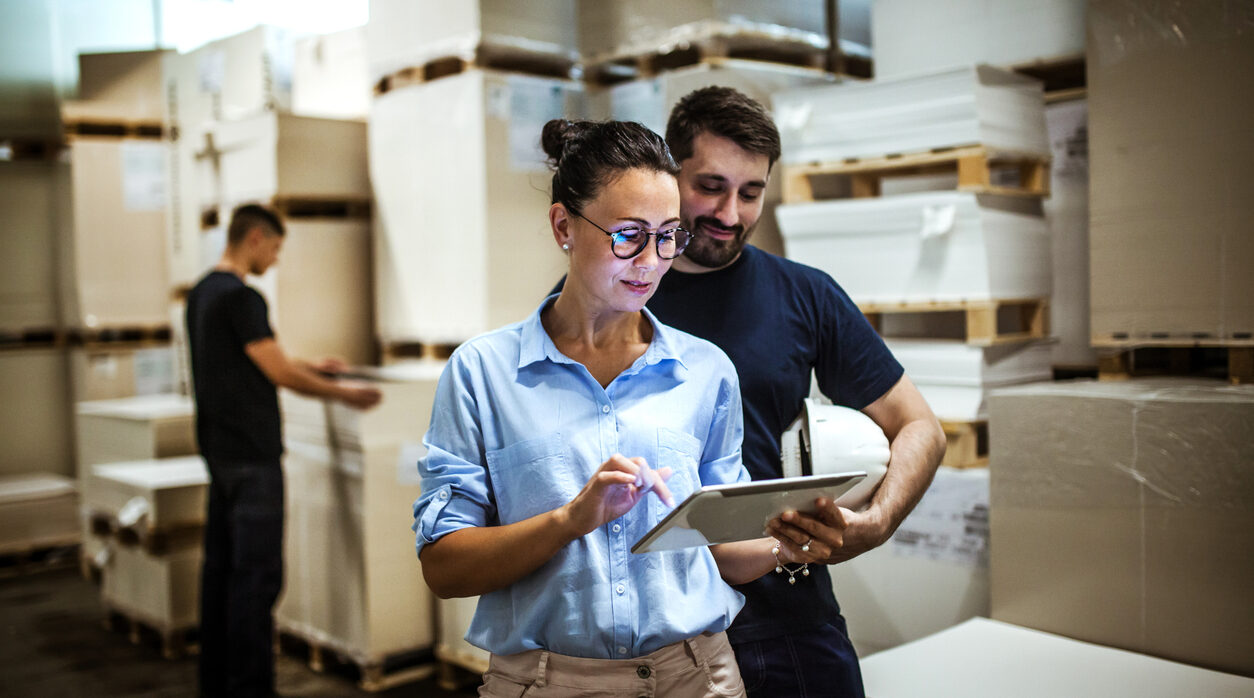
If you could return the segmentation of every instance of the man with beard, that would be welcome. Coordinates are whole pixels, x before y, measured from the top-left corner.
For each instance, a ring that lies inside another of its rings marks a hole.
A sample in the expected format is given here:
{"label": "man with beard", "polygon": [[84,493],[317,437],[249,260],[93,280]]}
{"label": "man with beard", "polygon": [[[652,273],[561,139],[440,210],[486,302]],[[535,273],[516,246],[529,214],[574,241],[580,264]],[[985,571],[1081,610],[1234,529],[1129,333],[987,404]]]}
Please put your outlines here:
{"label": "man with beard", "polygon": [[[928,487],[945,450],[945,436],[927,403],[861,313],[835,281],[821,271],[770,254],[747,244],[760,215],[770,170],[781,153],[777,128],[761,105],[732,88],[707,87],[686,95],[671,112],[665,139],[680,166],[681,220],[694,236],[683,255],[677,258],[648,305],[662,322],[716,343],[732,359],[740,376],[745,420],[743,459],[754,480],[781,478],[780,445],[782,433],[799,413],[815,374],[819,389],[835,403],[863,411],[881,427],[891,442],[891,462],[868,509],[856,513],[820,499],[819,517],[793,516],[793,539],[808,542],[830,565],[845,561],[886,542]],[[808,575],[771,574],[736,588],[746,596],[747,605],[728,631],[750,696],[863,696],[859,666],[824,565],[811,565]]]}

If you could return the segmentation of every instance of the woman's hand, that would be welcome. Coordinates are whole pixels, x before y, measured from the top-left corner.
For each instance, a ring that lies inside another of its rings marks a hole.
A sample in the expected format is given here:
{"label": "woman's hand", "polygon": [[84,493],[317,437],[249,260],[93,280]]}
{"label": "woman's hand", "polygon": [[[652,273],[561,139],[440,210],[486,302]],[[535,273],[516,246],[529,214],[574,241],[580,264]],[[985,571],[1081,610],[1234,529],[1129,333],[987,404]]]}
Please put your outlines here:
{"label": "woman's hand", "polygon": [[651,491],[670,507],[675,504],[666,483],[672,473],[671,468],[652,469],[642,457],[627,458],[616,453],[597,470],[574,499],[562,507],[562,512],[577,537],[587,534],[602,525],[627,513]]}

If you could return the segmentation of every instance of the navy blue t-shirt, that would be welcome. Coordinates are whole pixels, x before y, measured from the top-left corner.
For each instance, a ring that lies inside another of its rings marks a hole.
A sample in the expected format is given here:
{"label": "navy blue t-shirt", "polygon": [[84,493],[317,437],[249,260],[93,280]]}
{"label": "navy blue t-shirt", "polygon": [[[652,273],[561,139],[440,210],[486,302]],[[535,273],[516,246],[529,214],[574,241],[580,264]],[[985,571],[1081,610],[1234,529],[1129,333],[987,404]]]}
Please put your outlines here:
{"label": "navy blue t-shirt", "polygon": [[[745,428],[743,461],[754,480],[781,478],[780,443],[783,432],[795,419],[810,391],[812,369],[821,392],[837,404],[860,410],[888,392],[904,374],[901,366],[844,291],[828,274],[747,245],[739,258],[727,268],[702,274],[688,274],[672,270],[665,275],[647,307],[664,323],[715,343],[729,356],[738,371],[742,392]],[[826,566],[812,566],[810,576],[797,575],[795,585],[790,585],[786,574],[770,574],[737,588],[748,602],[728,632],[733,642],[749,642],[794,632],[827,623],[839,612]]]}
{"label": "navy blue t-shirt", "polygon": [[276,388],[245,352],[246,344],[273,336],[265,299],[233,273],[212,270],[194,286],[187,297],[186,316],[192,373],[195,395],[197,436],[201,453],[208,459],[245,463],[276,460],[282,453],[281,421]]}

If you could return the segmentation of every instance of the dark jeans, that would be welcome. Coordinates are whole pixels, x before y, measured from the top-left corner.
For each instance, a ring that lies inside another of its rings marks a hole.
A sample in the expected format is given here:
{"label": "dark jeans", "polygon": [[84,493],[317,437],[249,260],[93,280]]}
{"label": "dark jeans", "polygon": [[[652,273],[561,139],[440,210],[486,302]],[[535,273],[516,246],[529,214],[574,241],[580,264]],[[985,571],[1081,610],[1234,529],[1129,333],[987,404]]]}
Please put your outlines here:
{"label": "dark jeans", "polygon": [[284,509],[284,484],[278,459],[269,462],[227,463],[209,461],[210,483],[201,594],[199,680],[202,697],[228,696],[237,698],[274,695],[273,609],[283,584],[282,544]]}
{"label": "dark jeans", "polygon": [[813,629],[788,635],[733,645],[748,695],[752,698],[818,697],[861,698],[865,696],[857,656],[849,639],[844,616],[838,616],[836,620]]}

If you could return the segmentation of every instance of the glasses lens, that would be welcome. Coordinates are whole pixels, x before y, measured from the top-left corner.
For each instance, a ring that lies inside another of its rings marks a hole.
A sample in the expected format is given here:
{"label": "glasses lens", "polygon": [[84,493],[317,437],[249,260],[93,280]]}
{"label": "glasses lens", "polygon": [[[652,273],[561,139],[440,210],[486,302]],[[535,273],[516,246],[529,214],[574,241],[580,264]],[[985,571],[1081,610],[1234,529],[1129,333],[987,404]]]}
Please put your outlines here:
{"label": "glasses lens", "polygon": [[665,259],[672,259],[680,255],[687,245],[690,239],[690,234],[684,228],[674,228],[659,232],[658,243],[658,248],[659,256]]}
{"label": "glasses lens", "polygon": [[628,227],[614,232],[611,236],[612,250],[617,257],[627,259],[632,257],[639,253],[647,242],[649,237],[644,231],[633,227]]}

